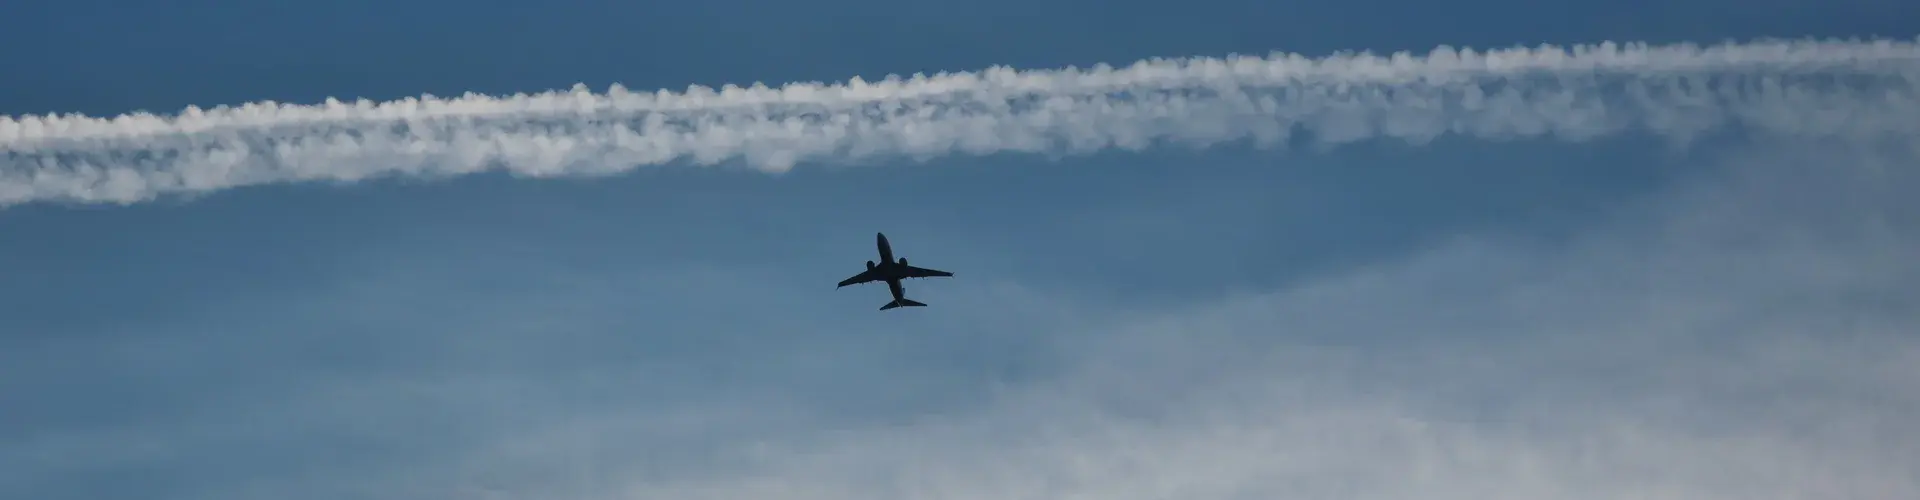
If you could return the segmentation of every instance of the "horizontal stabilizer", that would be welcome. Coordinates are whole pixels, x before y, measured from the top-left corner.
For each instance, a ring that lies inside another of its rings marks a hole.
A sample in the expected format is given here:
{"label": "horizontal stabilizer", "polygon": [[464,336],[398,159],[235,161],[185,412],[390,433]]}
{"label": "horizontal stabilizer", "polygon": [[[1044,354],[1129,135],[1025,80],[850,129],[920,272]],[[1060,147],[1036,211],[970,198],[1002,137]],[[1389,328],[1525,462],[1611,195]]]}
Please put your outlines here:
{"label": "horizontal stabilizer", "polygon": [[899,307],[923,307],[927,305],[910,299],[900,298],[902,299],[897,299],[881,307],[880,310],[886,310]]}

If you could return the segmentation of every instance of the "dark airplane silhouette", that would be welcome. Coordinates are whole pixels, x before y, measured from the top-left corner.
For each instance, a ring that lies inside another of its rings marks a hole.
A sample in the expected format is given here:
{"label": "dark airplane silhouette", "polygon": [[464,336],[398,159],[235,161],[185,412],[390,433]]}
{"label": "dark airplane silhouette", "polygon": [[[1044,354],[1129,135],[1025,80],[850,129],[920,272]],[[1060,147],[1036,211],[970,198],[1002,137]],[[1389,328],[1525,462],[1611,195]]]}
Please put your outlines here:
{"label": "dark airplane silhouette", "polygon": [[907,259],[903,257],[895,260],[889,242],[883,233],[876,233],[880,262],[866,261],[867,270],[840,282],[836,288],[875,281],[884,281],[888,284],[894,300],[879,309],[886,310],[898,307],[909,306],[917,307],[927,305],[905,298],[901,280],[909,278],[948,277],[954,276],[949,272],[910,266]]}

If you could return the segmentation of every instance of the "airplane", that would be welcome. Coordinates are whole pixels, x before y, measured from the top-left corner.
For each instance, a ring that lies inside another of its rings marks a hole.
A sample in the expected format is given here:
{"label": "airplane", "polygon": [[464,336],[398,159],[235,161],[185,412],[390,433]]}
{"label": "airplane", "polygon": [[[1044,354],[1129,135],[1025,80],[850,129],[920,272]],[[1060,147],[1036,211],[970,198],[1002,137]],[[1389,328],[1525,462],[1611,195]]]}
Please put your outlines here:
{"label": "airplane", "polygon": [[894,300],[880,307],[882,311],[898,307],[924,307],[926,304],[905,298],[901,280],[909,278],[952,277],[954,273],[911,266],[904,257],[895,260],[888,240],[883,233],[877,233],[877,245],[880,262],[866,261],[867,270],[840,282],[836,288],[876,281],[884,281],[888,284]]}

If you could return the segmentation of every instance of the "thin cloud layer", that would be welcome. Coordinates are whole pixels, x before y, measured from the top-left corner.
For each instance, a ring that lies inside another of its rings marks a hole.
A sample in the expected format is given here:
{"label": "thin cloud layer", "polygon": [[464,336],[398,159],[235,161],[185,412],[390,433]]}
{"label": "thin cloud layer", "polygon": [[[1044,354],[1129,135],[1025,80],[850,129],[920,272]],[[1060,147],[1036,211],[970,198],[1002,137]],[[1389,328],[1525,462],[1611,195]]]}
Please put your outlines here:
{"label": "thin cloud layer", "polygon": [[[1175,314],[1124,314],[1097,327],[1039,326],[1033,335],[1060,336],[1077,352],[1067,376],[1012,389],[988,408],[884,428],[834,429],[725,443],[733,460],[707,474],[660,479],[633,464],[643,452],[598,457],[599,483],[554,476],[487,490],[497,498],[871,499],[1262,498],[1375,499],[1883,499],[1920,497],[1920,312],[1920,265],[1900,251],[1920,243],[1920,205],[1901,194],[1920,187],[1911,152],[1888,156],[1854,150],[1768,149],[1730,159],[1718,177],[1622,212],[1615,224],[1570,246],[1537,245],[1491,238],[1467,238],[1404,262]],[[568,454],[566,445],[533,455],[522,440],[507,448],[479,449],[454,477],[480,478]]]}
{"label": "thin cloud layer", "polygon": [[1829,41],[1799,40],[1701,46],[1627,44],[1479,51],[1441,47],[1424,56],[1343,54],[1314,59],[1295,54],[1144,60],[1123,68],[1016,70],[1008,68],[828,85],[814,83],[635,93],[616,85],[600,95],[578,85],[570,91],[500,97],[412,98],[382,103],[336,101],[310,106],[264,102],[159,116],[144,112],[104,118],[75,115],[0,117],[0,206],[34,202],[135,203],[170,194],[189,195],[257,184],[318,181],[351,182],[397,175],[440,177],[499,170],[522,176],[612,175],[641,166],[687,161],[706,165],[738,159],[766,171],[781,172],[802,161],[839,162],[1013,152],[1073,154],[1170,142],[1204,146],[1249,139],[1263,148],[1287,145],[1298,132],[1320,146],[1387,137],[1421,144],[1448,133],[1490,139],[1554,136],[1571,140],[1641,130],[1683,143],[1717,130],[1863,140],[1902,138],[1914,133],[1920,46],[1911,41]]}
{"label": "thin cloud layer", "polygon": [[[955,280],[948,288],[976,287],[942,309],[1027,316],[1002,326],[1058,342],[1067,365],[1039,382],[1008,385],[989,403],[883,425],[821,417],[820,403],[773,394],[819,394],[814,381],[703,385],[717,400],[664,406],[617,398],[651,381],[647,362],[588,378],[560,370],[486,372],[448,352],[421,361],[446,366],[418,373],[370,373],[306,385],[244,411],[221,410],[169,425],[53,436],[0,456],[23,483],[91,468],[208,460],[211,469],[283,440],[355,438],[384,452],[322,457],[303,447],[297,474],[274,469],[194,485],[192,498],[623,499],[1262,499],[1888,499],[1920,495],[1920,303],[1920,265],[1904,251],[1920,243],[1918,150],[1874,151],[1780,143],[1729,157],[1708,176],[1654,199],[1618,210],[1613,224],[1561,245],[1478,234],[1415,256],[1284,289],[1174,312],[1125,312],[1093,301],[1005,291],[999,284]],[[820,358],[844,346],[791,346],[738,362],[760,363],[798,356],[840,366],[873,366],[867,358]],[[451,324],[461,345],[494,343],[500,333],[472,327],[528,313],[487,310]],[[870,374],[891,390],[928,382],[910,368]],[[406,309],[412,288],[400,283],[393,296],[374,294],[368,302]],[[853,345],[933,333],[888,331],[838,340]],[[459,439],[414,447],[404,434],[444,432]],[[667,282],[741,282],[722,275]],[[588,294],[637,301],[631,290]]]}

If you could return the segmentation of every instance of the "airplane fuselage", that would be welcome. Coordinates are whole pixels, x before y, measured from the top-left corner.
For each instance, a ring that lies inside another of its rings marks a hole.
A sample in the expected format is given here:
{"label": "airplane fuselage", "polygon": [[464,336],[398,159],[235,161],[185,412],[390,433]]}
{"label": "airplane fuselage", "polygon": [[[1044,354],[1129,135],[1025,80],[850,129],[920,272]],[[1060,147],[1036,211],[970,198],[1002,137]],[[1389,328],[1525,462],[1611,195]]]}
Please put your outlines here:
{"label": "airplane fuselage", "polygon": [[884,233],[876,233],[876,244],[879,256],[878,264],[874,267],[881,272],[882,278],[887,284],[892,295],[896,299],[904,298],[904,287],[898,272],[888,272],[896,270],[896,261],[889,242]]}
{"label": "airplane fuselage", "polygon": [[880,258],[879,262],[883,265],[893,264],[894,258],[890,244],[883,233],[876,233],[878,253]]}
{"label": "airplane fuselage", "polygon": [[892,283],[902,279],[908,261],[903,258],[896,258],[888,240],[883,233],[876,233],[876,246],[879,258],[878,262],[868,262],[869,268],[875,271],[880,279]]}

